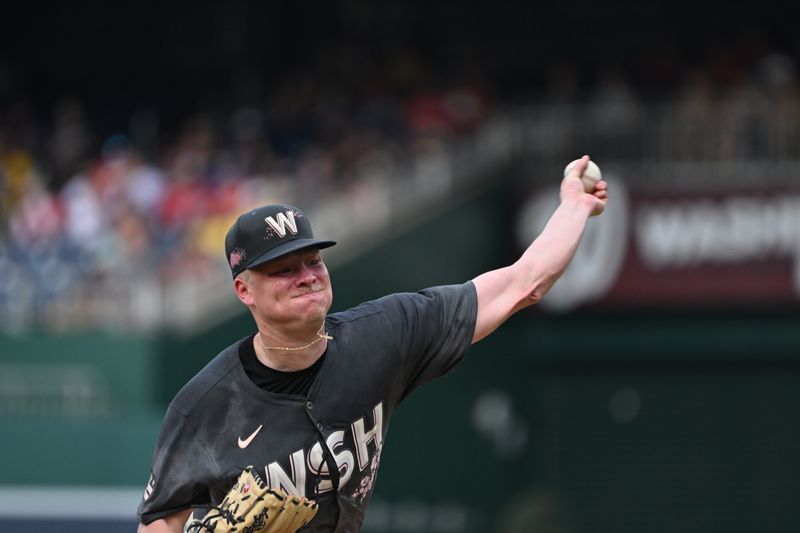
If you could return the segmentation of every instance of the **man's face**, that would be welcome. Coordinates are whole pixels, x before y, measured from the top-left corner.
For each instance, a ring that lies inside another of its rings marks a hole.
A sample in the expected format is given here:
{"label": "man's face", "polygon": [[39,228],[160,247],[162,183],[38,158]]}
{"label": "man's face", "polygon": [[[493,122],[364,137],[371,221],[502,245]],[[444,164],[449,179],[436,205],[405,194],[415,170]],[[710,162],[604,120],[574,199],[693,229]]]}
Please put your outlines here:
{"label": "man's face", "polygon": [[297,251],[259,266],[251,270],[252,274],[251,293],[257,315],[266,322],[273,325],[304,326],[310,324],[321,324],[325,317],[332,303],[332,291],[328,272],[317,248],[310,248]]}

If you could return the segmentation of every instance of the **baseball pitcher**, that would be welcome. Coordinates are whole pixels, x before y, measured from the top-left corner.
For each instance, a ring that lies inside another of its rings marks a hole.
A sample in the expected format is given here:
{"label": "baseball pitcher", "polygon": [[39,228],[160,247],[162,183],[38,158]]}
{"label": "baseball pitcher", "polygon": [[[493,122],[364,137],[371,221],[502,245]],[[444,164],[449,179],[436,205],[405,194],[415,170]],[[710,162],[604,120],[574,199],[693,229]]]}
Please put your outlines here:
{"label": "baseball pitcher", "polygon": [[242,214],[226,235],[225,251],[237,297],[251,311],[256,331],[223,350],[180,390],[169,406],[155,448],[150,474],[139,509],[139,533],[196,531],[233,532],[358,532],[371,496],[390,419],[400,402],[418,387],[456,368],[469,346],[487,336],[515,312],[538,302],[565,270],[578,245],[589,217],[603,213],[607,200],[607,182],[600,181],[587,193],[580,179],[590,159],[585,155],[561,181],[561,202],[543,231],[514,264],[483,274],[466,283],[428,288],[417,293],[393,294],[339,313],[329,314],[333,287],[320,251],[336,243],[315,238],[308,218],[296,206],[268,205]]}

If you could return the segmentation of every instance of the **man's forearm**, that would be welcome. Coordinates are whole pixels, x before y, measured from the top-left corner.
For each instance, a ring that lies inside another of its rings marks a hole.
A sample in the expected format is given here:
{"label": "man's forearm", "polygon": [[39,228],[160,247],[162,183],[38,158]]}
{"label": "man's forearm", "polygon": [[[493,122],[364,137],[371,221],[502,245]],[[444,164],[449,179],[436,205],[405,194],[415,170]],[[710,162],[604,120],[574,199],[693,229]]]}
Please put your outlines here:
{"label": "man's forearm", "polygon": [[537,302],[545,295],[566,269],[574,255],[583,235],[592,207],[587,202],[577,201],[562,202],[553,214],[544,229],[526,250],[515,264],[514,268],[520,277],[521,286],[526,296],[519,303],[520,307]]}
{"label": "man's forearm", "polygon": [[473,280],[478,296],[478,314],[472,342],[477,342],[492,332],[511,315],[523,308],[538,302],[557,280],[566,268],[573,256],[581,239],[591,208],[587,203],[568,201],[561,204],[550,218],[545,228],[518,260],[513,265],[482,274]]}
{"label": "man's forearm", "polygon": [[182,533],[183,529],[183,525],[171,525],[167,522],[163,520],[157,520],[147,525],[140,524],[137,530],[137,533]]}
{"label": "man's forearm", "polygon": [[173,514],[161,519],[156,520],[147,525],[141,524],[138,526],[137,533],[182,533],[185,525],[191,514],[191,509],[187,509]]}

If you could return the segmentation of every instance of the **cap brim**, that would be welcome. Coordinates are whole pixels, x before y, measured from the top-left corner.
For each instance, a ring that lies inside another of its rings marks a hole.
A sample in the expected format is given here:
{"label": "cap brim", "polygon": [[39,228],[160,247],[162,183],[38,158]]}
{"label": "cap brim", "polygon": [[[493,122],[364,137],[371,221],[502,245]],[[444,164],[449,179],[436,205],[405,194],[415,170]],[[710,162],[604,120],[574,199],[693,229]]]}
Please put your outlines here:
{"label": "cap brim", "polygon": [[336,245],[336,241],[309,239],[298,239],[287,242],[268,251],[255,259],[246,267],[247,269],[256,267],[270,261],[302,249],[315,247],[321,249],[327,248]]}

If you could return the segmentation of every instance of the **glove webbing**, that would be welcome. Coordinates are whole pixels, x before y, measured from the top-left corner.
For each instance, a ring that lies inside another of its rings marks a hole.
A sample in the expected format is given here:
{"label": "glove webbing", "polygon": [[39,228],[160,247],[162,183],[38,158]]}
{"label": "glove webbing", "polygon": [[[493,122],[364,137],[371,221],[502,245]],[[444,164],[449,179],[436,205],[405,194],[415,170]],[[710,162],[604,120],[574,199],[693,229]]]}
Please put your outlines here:
{"label": "glove webbing", "polygon": [[[244,522],[249,511],[265,498],[266,486],[254,468],[249,466],[244,471],[242,475],[228,494],[218,506],[212,506],[202,520],[195,520],[187,526],[186,533],[197,532],[216,532],[218,526],[225,524],[230,527]],[[249,478],[257,485],[253,489],[260,489],[260,493],[254,498],[252,493],[244,496],[236,496],[235,501],[231,502],[231,495],[240,484],[244,483],[243,478],[248,474],[253,477]],[[245,528],[253,531],[257,531],[265,526],[268,511],[265,507],[253,520],[252,528]],[[245,507],[240,513],[240,507],[244,504],[250,504]],[[275,494],[279,499],[283,499],[280,495]]]}

